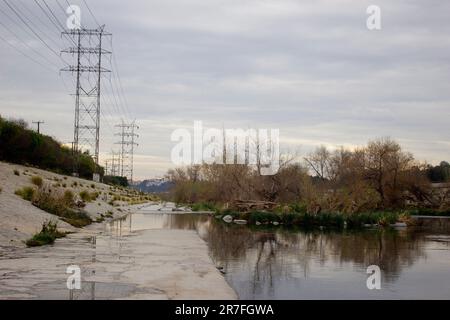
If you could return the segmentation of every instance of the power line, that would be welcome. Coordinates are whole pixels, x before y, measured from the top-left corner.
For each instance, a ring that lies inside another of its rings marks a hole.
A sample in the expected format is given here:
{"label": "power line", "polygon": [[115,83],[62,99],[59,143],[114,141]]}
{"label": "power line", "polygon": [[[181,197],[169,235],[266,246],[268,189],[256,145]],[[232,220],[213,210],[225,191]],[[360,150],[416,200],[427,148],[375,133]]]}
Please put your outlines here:
{"label": "power line", "polygon": [[[34,11],[30,9],[27,5],[26,6],[22,0],[20,1],[18,1],[21,5],[23,9],[25,9],[28,13],[39,21],[43,26],[48,27],[48,25],[40,18],[38,14],[34,13]],[[59,31],[58,34],[59,36]]]}
{"label": "power line", "polygon": [[[58,33],[63,30],[62,35],[76,46],[62,51],[77,56],[77,64],[61,69],[63,71],[68,71],[77,74],[77,81],[73,80],[76,87],[75,98],[76,110],[73,149],[79,152],[80,138],[84,130],[90,131],[95,137],[93,145],[95,161],[98,165],[99,157],[100,115],[104,120],[108,129],[114,134],[114,130],[105,113],[108,112],[112,120],[116,117],[109,111],[116,108],[118,118],[122,114],[126,117],[132,118],[124,92],[115,56],[109,60],[112,72],[102,67],[102,55],[113,53],[102,49],[101,38],[106,35],[111,36],[103,31],[104,26],[90,30],[83,27],[79,30],[64,31],[65,27],[46,0],[34,0],[35,5],[39,7],[42,13],[38,15],[24,3],[20,1],[20,8],[9,0],[2,0],[6,5],[19,20],[13,19],[10,14],[5,13],[0,6],[0,11],[9,19],[29,36],[35,37],[61,61],[65,64],[69,64],[53,48],[49,43],[59,46],[50,35],[54,27]],[[125,147],[131,148],[130,164],[120,169],[127,171],[131,180],[133,176],[133,151],[136,144],[134,131],[137,127],[134,122],[124,129],[130,128],[131,133],[126,133],[126,139],[133,139],[125,143]],[[0,24],[16,38],[20,41],[25,48],[32,51],[38,56],[53,67],[54,63],[45,55],[31,46],[0,20]],[[23,50],[6,38],[0,36],[0,40],[4,41],[9,46],[24,56],[47,70],[53,71],[40,61]],[[104,88],[107,94],[102,94],[100,83],[103,72],[111,72],[112,75]],[[83,0],[85,6],[95,22],[99,26],[98,21],[87,2]],[[93,35],[99,37],[99,46],[90,47]],[[85,35],[89,41],[89,47],[81,46],[81,39]],[[96,85],[92,85],[90,78],[91,73],[97,73]],[[64,14],[68,14],[59,0],[54,0]],[[96,103],[84,103],[83,101],[86,97],[95,98]],[[109,104],[105,104],[106,108],[100,108],[101,100],[109,99]],[[91,63],[91,55],[96,55],[99,61],[95,64]],[[94,124],[90,126],[81,123],[89,119]],[[60,76],[64,88],[69,91],[63,77]],[[81,78],[90,83],[87,87],[81,83]],[[50,25],[44,22],[42,12],[49,21]],[[42,121],[36,122],[39,132]],[[74,36],[78,36],[78,44],[75,40]],[[87,65],[83,65],[85,60],[89,61]],[[64,1],[70,6],[69,0]],[[31,20],[24,12],[30,15]],[[109,85],[111,89],[110,94],[108,89]],[[87,73],[87,77],[82,76]]]}
{"label": "power line", "polygon": [[111,77],[108,78],[109,81],[108,81],[111,88],[111,89],[113,100],[116,106],[117,110],[119,114],[123,114],[126,118],[130,118],[129,117],[126,113],[124,107],[123,109],[123,105],[118,102],[118,91],[116,90],[115,89],[111,79]]}
{"label": "power line", "polygon": [[[125,107],[131,119],[131,114],[127,99],[126,98],[126,94],[125,96],[124,92],[121,79],[117,62],[114,54],[113,53],[112,58],[114,65],[113,69],[112,67],[113,72],[112,72],[114,77],[117,73],[117,75],[120,91],[122,95]],[[111,49],[113,52],[117,52],[114,49],[113,45],[113,41],[111,37]]]}
{"label": "power line", "polygon": [[10,4],[7,0],[3,0],[6,4],[13,12],[27,27],[49,50],[62,61],[66,64],[67,64],[67,62],[63,60],[59,54],[52,48],[48,44],[34,29],[30,27],[30,26],[24,19],[20,13],[21,13],[20,10],[15,10],[18,8],[14,8],[14,6]]}
{"label": "power line", "polygon": [[97,20],[95,16],[92,12],[90,8],[85,0],[83,0],[83,2],[87,8],[90,14],[93,18],[95,23],[96,23],[97,26],[101,26],[100,25]]}
{"label": "power line", "polygon": [[[42,58],[47,62],[53,67],[54,65],[55,64],[51,61],[45,56],[43,54],[32,47],[22,39],[13,31],[6,25],[2,23],[1,19],[0,21],[0,24],[16,38],[26,47],[30,50],[32,51]],[[0,12],[5,13],[1,10],[0,8]],[[21,53],[27,56],[29,56],[23,53]],[[42,63],[38,63],[41,65],[42,65]],[[32,59],[33,61],[36,59]],[[48,70],[48,67],[44,67],[47,68]],[[11,43],[10,46],[12,46]]]}
{"label": "power line", "polygon": [[56,70],[53,70],[48,67],[32,57],[31,57],[20,49],[11,44],[11,43],[0,35],[0,39],[2,40],[12,48],[19,52],[20,53],[27,58],[36,63],[46,70],[47,70],[53,73]]}
{"label": "power line", "polygon": [[131,113],[128,106],[128,103],[125,97],[120,78],[117,70],[117,65],[115,65],[112,69],[112,76],[115,85],[117,89],[118,95],[119,98],[123,107],[125,113],[130,120],[131,118]]}
{"label": "power line", "polygon": [[[116,117],[119,117],[120,119],[120,115],[115,115],[113,114],[117,111],[111,110],[109,110],[109,106],[110,108],[114,107],[114,104],[108,94],[103,94],[102,96],[104,100],[108,100],[106,105],[108,108],[108,110],[107,108],[109,114],[112,119]],[[102,88],[107,92],[106,87]],[[114,129],[113,132],[114,134]]]}
{"label": "power line", "polygon": [[[62,30],[58,30],[60,31],[64,30],[64,26],[62,24],[56,16],[45,0],[42,0],[45,6],[48,10],[55,20],[57,24],[53,24],[57,27],[58,24],[61,29]],[[37,4],[41,7],[37,1],[38,0],[34,0],[36,4]],[[50,21],[52,21],[51,18]]]}
{"label": "power line", "polygon": [[[58,34],[61,35],[61,33],[64,29],[64,27],[62,24],[45,1],[46,0],[43,0],[44,3],[51,15],[47,12],[43,6],[36,0],[34,0],[35,3],[41,10],[52,24],[56,29]],[[75,45],[77,45],[76,44],[73,39],[69,37],[66,35],[63,36],[70,41]]]}
{"label": "power line", "polygon": [[[110,63],[112,72],[113,79],[113,83],[110,78],[109,81],[111,87],[111,91],[113,95],[113,98],[115,102],[115,105],[118,110],[121,109],[123,110],[118,112],[123,113],[127,118],[131,119],[131,113],[128,106],[128,103],[125,97],[123,88],[122,84],[118,70],[116,59],[114,54],[112,54],[114,66]],[[83,0],[84,5],[85,5],[93,19],[96,24],[99,25],[98,21],[86,1],[87,0]],[[112,36],[111,39],[111,51],[114,51],[112,45]],[[117,75],[119,86],[117,84],[116,73]],[[117,101],[120,100],[120,104],[119,101]]]}

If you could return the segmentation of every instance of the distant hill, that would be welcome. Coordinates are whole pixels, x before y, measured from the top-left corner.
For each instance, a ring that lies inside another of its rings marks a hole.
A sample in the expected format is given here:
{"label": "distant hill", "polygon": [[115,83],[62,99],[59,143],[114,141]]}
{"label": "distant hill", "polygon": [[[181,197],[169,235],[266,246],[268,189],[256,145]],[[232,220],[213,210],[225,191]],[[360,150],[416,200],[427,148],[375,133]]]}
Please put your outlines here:
{"label": "distant hill", "polygon": [[133,188],[143,192],[154,193],[163,193],[168,191],[172,187],[173,183],[163,178],[159,178],[161,179],[149,179],[141,181],[137,181],[133,183],[134,184],[130,186]]}

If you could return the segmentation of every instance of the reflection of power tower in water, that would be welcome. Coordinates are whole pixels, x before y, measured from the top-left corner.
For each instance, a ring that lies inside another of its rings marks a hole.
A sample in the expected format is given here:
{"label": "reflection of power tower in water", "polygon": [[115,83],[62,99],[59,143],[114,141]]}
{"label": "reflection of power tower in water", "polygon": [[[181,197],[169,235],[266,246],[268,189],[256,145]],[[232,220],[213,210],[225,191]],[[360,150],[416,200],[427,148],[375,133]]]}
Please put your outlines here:
{"label": "reflection of power tower in water", "polygon": [[139,145],[134,140],[139,136],[135,133],[135,129],[139,129],[134,120],[131,124],[127,124],[123,122],[115,127],[119,128],[120,132],[115,135],[120,136],[121,140],[115,144],[121,145],[120,156],[120,176],[125,177],[131,182],[133,181],[134,157],[134,147]]}
{"label": "reflection of power tower in water", "polygon": [[[104,26],[97,29],[75,29],[64,31],[63,35],[70,38],[75,46],[66,49],[61,52],[71,54],[76,58],[76,64],[66,67],[61,71],[70,72],[76,75],[75,108],[74,133],[74,151],[77,156],[79,152],[87,151],[92,155],[97,166],[96,174],[98,174],[100,123],[100,114],[101,74],[110,71],[102,67],[102,56],[112,52],[102,49],[102,40],[103,36],[112,36],[104,31]],[[78,157],[75,158],[74,174],[78,176]],[[91,84],[91,73],[96,77],[93,77],[95,82]],[[94,63],[90,61],[95,57]]]}

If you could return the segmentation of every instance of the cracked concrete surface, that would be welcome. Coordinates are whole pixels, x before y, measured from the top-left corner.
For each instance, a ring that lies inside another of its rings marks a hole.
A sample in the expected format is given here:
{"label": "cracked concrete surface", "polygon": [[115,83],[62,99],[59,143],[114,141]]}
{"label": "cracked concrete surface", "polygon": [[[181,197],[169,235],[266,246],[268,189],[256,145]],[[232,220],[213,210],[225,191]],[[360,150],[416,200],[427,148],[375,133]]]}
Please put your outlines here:
{"label": "cracked concrete surface", "polygon": [[[90,230],[90,234],[77,233],[56,241],[55,245],[36,248],[4,248],[0,257],[0,299],[237,299],[236,295],[209,258],[207,244],[192,230],[174,230],[170,229],[142,230],[119,235],[108,230]],[[79,265],[82,272],[82,289],[70,292],[66,287],[67,276],[66,269],[69,265]]]}

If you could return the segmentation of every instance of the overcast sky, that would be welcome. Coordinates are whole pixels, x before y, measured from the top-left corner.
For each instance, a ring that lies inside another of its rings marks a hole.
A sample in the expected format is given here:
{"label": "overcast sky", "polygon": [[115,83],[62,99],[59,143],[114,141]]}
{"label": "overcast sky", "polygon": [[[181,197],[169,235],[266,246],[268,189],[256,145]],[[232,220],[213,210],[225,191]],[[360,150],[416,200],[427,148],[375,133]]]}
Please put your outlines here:
{"label": "overcast sky", "polygon": [[[140,136],[135,158],[135,175],[138,179],[161,176],[171,167],[170,152],[174,144],[170,139],[171,132],[178,128],[192,128],[194,120],[202,120],[205,127],[248,128],[279,128],[282,147],[305,154],[320,144],[332,147],[364,145],[368,140],[384,136],[391,136],[419,159],[434,163],[450,159],[450,2],[446,0],[203,0],[87,0],[97,20],[113,34],[113,48],[128,107],[117,108],[106,78],[104,93],[101,144],[101,160],[109,158],[110,149],[117,149],[113,126],[123,117],[136,117]],[[60,74],[57,70],[63,66],[62,61],[35,37],[19,27],[20,21],[2,0],[0,4],[0,85],[0,114],[4,117],[22,118],[28,121],[43,120],[42,131],[65,143],[73,140],[74,100],[69,94],[74,86],[69,74]],[[36,25],[46,41],[57,52],[68,45],[33,0],[7,0],[16,5]],[[369,31],[366,26],[366,8],[373,3],[381,8],[382,30]],[[82,1],[68,1],[72,4],[79,4],[82,10],[82,24],[88,27],[96,26]],[[55,0],[45,0],[63,23],[66,18]],[[40,61],[45,68],[21,54],[14,47]],[[58,0],[60,4],[67,6],[66,0]]]}

